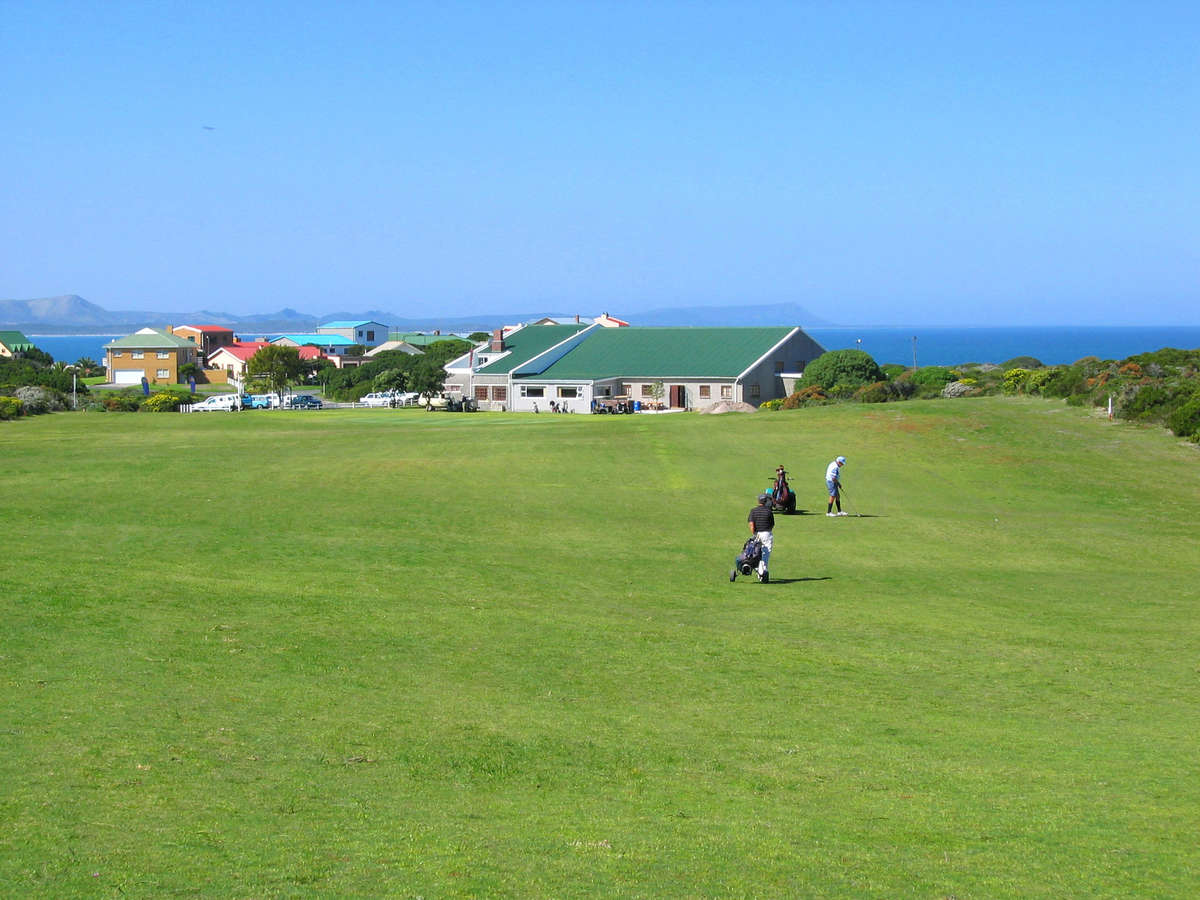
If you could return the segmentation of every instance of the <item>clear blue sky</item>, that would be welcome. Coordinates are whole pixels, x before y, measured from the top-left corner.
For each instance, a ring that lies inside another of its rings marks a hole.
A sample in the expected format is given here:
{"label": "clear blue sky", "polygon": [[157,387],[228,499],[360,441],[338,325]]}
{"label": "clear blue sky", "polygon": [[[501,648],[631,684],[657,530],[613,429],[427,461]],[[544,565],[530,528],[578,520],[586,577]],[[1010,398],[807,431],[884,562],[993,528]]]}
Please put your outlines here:
{"label": "clear blue sky", "polygon": [[0,0],[0,298],[20,299],[76,293],[109,309],[219,310],[242,314],[292,307],[310,313],[376,308],[404,315],[555,311],[628,315],[655,307],[793,302],[843,324],[1200,324],[1200,3],[678,2],[415,3],[361,2],[78,2]]}

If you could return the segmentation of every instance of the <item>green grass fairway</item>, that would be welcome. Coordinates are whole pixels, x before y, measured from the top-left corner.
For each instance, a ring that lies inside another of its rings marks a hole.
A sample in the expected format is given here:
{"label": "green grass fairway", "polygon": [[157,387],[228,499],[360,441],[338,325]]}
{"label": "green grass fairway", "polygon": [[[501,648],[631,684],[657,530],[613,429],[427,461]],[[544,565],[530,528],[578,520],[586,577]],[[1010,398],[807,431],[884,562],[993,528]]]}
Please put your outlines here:
{"label": "green grass fairway", "polygon": [[[197,415],[76,413],[0,423],[3,630],[0,634],[0,891],[8,896],[455,897],[1192,897],[1200,881],[1200,588],[1200,453],[1161,430],[1114,424],[1052,401],[987,398],[720,416],[463,415],[368,409]],[[783,462],[806,514],[778,519],[771,585],[727,580],[751,504]],[[825,518],[824,466],[843,453],[848,494],[861,517]]]}

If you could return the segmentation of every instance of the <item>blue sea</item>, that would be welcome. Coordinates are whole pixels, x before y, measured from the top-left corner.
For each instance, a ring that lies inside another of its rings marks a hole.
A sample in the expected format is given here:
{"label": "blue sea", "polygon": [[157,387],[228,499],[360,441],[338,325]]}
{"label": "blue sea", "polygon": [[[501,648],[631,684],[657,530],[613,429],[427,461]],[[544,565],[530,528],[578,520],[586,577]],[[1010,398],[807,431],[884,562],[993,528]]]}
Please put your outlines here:
{"label": "blue sea", "polygon": [[[1116,360],[1165,347],[1200,349],[1200,326],[1158,327],[1009,327],[941,328],[917,327],[858,328],[848,327],[804,329],[825,349],[863,349],[879,363],[914,364],[914,353],[917,366],[938,365],[951,366],[970,362],[1001,363],[1019,356],[1031,356],[1048,365],[1068,364],[1087,356]],[[85,356],[103,364],[105,343],[125,335],[28,335],[31,341],[59,361],[71,363]]]}

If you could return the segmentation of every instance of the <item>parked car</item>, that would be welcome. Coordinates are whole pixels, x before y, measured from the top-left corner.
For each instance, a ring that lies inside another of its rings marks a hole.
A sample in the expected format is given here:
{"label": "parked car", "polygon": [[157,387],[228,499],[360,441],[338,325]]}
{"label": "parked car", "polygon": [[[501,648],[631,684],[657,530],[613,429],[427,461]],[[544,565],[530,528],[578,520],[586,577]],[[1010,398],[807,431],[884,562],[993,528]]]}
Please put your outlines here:
{"label": "parked car", "polygon": [[214,411],[237,411],[241,409],[242,403],[240,395],[227,393],[211,395],[199,402],[191,405],[191,411],[195,412]]}
{"label": "parked car", "polygon": [[369,407],[391,407],[396,405],[395,401],[396,393],[389,391],[387,392],[375,392],[369,393],[360,398],[359,403]]}
{"label": "parked car", "polygon": [[321,409],[323,405],[321,400],[309,394],[291,395],[285,399],[285,408],[298,409]]}
{"label": "parked car", "polygon": [[276,399],[274,395],[270,394],[258,394],[254,395],[243,395],[243,406],[247,408],[256,409],[268,409],[276,406]]}
{"label": "parked car", "polygon": [[416,392],[405,392],[396,395],[396,405],[401,407],[406,406],[413,406],[418,405],[421,398],[420,394]]}

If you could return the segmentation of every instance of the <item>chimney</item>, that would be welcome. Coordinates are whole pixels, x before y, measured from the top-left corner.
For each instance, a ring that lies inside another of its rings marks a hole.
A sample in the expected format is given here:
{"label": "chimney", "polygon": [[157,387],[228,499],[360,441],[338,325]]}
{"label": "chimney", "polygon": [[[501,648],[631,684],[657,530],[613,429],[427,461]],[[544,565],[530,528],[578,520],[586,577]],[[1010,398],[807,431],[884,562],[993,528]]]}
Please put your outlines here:
{"label": "chimney", "polygon": [[578,324],[580,323],[580,315],[576,313],[575,318],[575,323]]}
{"label": "chimney", "polygon": [[434,335],[439,337],[441,333],[439,328],[434,330]]}
{"label": "chimney", "polygon": [[498,328],[494,330],[489,346],[489,350],[496,352],[500,352],[504,351],[503,329]]}

